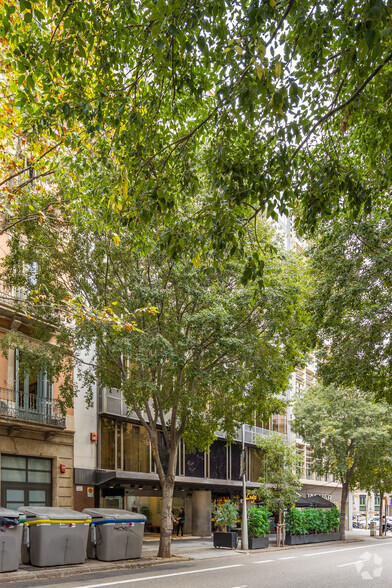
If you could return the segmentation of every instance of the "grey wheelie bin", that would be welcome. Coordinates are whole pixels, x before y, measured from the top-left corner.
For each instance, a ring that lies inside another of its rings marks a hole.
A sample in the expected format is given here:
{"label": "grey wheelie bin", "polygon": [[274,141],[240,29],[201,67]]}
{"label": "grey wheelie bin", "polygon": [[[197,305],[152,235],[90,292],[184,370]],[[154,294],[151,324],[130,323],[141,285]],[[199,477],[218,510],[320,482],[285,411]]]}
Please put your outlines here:
{"label": "grey wheelie bin", "polygon": [[19,512],[5,508],[0,508],[0,572],[7,572],[17,570],[19,566],[23,527]]}
{"label": "grey wheelie bin", "polygon": [[145,522],[146,518],[144,515],[120,509],[100,508],[94,509],[85,509],[82,511],[92,519],[88,544],[87,553],[88,558],[104,561],[112,561],[126,559],[135,559],[141,557]]}
{"label": "grey wheelie bin", "polygon": [[87,541],[91,519],[87,514],[65,508],[24,506],[17,509],[22,513],[26,520],[22,544],[22,563],[40,567],[83,563],[86,558]]}

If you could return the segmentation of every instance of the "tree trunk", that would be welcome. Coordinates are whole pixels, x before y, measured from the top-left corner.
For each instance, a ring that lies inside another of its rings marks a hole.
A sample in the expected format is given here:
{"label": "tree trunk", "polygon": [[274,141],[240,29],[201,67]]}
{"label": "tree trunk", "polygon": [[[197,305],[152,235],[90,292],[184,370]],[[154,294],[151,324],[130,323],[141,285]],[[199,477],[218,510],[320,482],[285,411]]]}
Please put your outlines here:
{"label": "tree trunk", "polygon": [[342,485],[341,502],[340,515],[341,519],[339,527],[340,537],[341,540],[345,540],[345,526],[346,504],[349,491],[349,481],[345,480]]}
{"label": "tree trunk", "polygon": [[160,539],[158,553],[158,557],[167,558],[171,557],[171,519],[174,485],[174,476],[166,475],[163,483],[161,483],[162,489],[161,523],[160,526]]}

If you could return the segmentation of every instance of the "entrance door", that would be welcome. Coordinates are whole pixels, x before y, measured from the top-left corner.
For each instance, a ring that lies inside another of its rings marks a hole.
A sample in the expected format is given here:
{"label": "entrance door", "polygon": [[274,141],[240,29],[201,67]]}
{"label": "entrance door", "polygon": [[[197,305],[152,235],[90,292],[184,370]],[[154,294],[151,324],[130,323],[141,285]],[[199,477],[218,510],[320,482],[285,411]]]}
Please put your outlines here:
{"label": "entrance door", "polygon": [[16,510],[20,506],[51,506],[52,502],[52,464],[50,459],[30,457],[5,455],[1,454],[1,506]]}

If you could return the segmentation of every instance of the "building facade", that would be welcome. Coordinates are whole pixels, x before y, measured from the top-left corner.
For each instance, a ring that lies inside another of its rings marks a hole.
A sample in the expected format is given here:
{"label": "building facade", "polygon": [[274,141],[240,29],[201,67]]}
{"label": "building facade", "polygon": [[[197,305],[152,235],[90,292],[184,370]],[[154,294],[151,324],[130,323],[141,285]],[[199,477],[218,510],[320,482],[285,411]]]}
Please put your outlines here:
{"label": "building facade", "polygon": [[[44,372],[34,373],[21,365],[21,352],[17,349],[9,349],[6,357],[1,353],[0,358],[0,503],[2,507],[15,508],[24,505],[73,507],[73,415],[71,410],[65,415],[61,412],[58,400],[60,383],[50,381]],[[22,291],[8,288],[0,281],[0,340],[7,333],[17,331],[33,343],[30,329],[31,321],[23,311],[23,303],[24,295]],[[5,241],[1,243],[3,251],[6,246]]]}

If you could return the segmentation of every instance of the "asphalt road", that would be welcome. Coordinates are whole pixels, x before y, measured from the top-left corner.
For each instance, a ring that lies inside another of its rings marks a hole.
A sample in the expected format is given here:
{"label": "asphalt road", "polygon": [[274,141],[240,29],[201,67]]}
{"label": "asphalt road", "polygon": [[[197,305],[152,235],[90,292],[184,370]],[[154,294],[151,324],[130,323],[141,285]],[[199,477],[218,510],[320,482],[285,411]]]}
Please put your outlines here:
{"label": "asphalt road", "polygon": [[125,588],[130,587],[167,588],[177,586],[185,588],[257,588],[262,587],[333,588],[365,586],[392,586],[392,539],[371,540],[343,545],[327,544],[270,552],[266,551],[223,557],[217,559],[193,561],[162,565],[157,567],[111,573],[102,577],[66,578],[39,584],[41,586],[53,586],[65,588],[99,588],[114,587]]}

